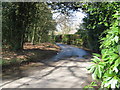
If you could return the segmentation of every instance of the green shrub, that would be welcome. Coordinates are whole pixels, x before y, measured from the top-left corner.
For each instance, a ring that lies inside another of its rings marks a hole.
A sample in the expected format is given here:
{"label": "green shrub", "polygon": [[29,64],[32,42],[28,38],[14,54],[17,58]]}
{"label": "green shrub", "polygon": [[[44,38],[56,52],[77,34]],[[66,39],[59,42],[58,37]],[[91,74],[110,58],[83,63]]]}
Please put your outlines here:
{"label": "green shrub", "polygon": [[92,74],[93,79],[98,80],[101,82],[101,87],[104,88],[102,87],[113,88],[119,88],[120,86],[120,30],[119,23],[120,23],[118,19],[119,15],[117,14],[115,14],[113,15],[116,20],[112,23],[112,25],[109,30],[106,31],[106,37],[102,38],[101,39],[102,42],[100,47],[101,49],[101,55],[97,54],[94,54],[93,59],[92,59],[94,64],[89,68],[89,70]]}

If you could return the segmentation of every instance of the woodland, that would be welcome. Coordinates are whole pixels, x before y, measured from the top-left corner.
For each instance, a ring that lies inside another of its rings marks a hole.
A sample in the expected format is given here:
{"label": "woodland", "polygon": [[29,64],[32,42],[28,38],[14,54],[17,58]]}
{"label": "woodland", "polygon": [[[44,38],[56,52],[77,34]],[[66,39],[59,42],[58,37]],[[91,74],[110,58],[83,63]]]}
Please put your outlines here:
{"label": "woodland", "polygon": [[[26,43],[30,43],[32,45],[43,45],[43,43],[47,43],[51,44],[60,43],[77,46],[81,48],[85,48],[89,50],[92,54],[93,55],[92,59],[93,65],[89,68],[88,69],[92,74],[93,79],[97,80],[97,81],[101,82],[101,87],[104,88],[120,88],[120,2],[2,2],[2,45],[3,51],[1,52],[19,52],[23,50],[24,50],[24,46]],[[67,34],[67,33],[59,35],[55,35],[54,31],[57,31],[56,26],[58,22],[57,23],[55,19],[53,19],[53,13],[59,12],[67,16],[67,17],[71,16],[71,13],[75,11],[79,11],[80,8],[86,15],[87,16],[83,18],[83,23],[79,25],[79,28],[77,28],[77,32],[74,34]],[[6,64],[6,60],[4,59],[1,64],[2,65]],[[45,46],[47,47],[51,47],[52,45],[50,46]],[[88,86],[88,88],[93,86],[91,85],[92,86]],[[93,85],[94,87],[94,82]]]}

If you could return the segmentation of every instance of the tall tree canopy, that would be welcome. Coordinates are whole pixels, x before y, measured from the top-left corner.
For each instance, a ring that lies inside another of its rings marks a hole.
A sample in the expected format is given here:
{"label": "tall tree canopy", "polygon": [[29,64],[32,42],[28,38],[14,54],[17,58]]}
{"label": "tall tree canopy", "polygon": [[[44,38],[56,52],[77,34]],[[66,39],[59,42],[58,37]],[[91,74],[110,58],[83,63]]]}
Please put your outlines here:
{"label": "tall tree canopy", "polygon": [[3,18],[3,23],[2,21],[3,28],[2,26],[3,34],[3,42],[6,42],[9,46],[10,44],[11,49],[14,50],[22,49],[23,48],[23,44],[25,40],[30,42],[35,43],[39,42],[44,41],[45,37],[47,40],[46,36],[48,36],[49,31],[54,31],[55,29],[55,23],[52,18],[52,14],[50,9],[46,3],[28,2],[4,2],[2,3],[3,9],[3,14],[2,12]]}
{"label": "tall tree canopy", "polygon": [[117,10],[119,9],[119,5],[120,3],[116,2],[111,2],[113,3],[107,2],[93,2],[95,3],[90,3],[84,4],[82,9],[87,13],[87,17],[86,17],[82,20],[84,20],[83,26],[86,28],[82,30],[80,28],[78,32],[78,33],[82,35],[85,40],[86,42],[87,40],[88,45],[87,47],[94,51],[95,51],[97,52],[101,50],[99,50],[100,42],[99,42],[101,34],[103,36],[106,34],[102,34],[105,30],[110,28],[111,24],[114,19],[112,15],[116,13],[116,9]]}

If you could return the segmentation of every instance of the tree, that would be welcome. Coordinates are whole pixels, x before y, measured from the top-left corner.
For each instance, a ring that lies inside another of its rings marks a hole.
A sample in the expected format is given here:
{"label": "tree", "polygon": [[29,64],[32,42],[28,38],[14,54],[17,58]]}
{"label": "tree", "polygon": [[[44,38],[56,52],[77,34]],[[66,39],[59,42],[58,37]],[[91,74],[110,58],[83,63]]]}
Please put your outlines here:
{"label": "tree", "polygon": [[51,10],[46,3],[42,2],[41,3],[33,2],[4,2],[2,3],[3,9],[3,14],[2,12],[3,18],[3,23],[2,21],[3,28],[2,26],[3,34],[3,43],[7,43],[11,48],[11,50],[19,50],[23,48],[23,44],[25,41],[29,41],[33,43],[33,44],[35,43],[47,41],[49,35],[48,35],[50,31],[54,31],[55,29],[55,23],[53,19],[52,20],[52,15]]}
{"label": "tree", "polygon": [[56,24],[52,17],[52,13],[50,8],[48,8],[47,4],[43,3],[36,3],[36,9],[37,9],[35,13],[34,11],[35,16],[34,17],[34,22],[33,23],[35,24],[31,24],[31,25],[28,29],[29,34],[28,32],[27,37],[30,39],[28,41],[34,44],[36,43],[45,42],[49,40],[50,39],[49,34],[53,35],[51,34],[56,30],[55,25],[56,27]]}
{"label": "tree", "polygon": [[[119,3],[117,2],[111,2],[113,3],[107,2],[91,2],[93,3],[88,3],[83,5],[82,8],[84,11],[85,12],[87,13],[87,17],[86,17],[82,20],[84,20],[83,26],[84,24],[85,29],[83,30],[82,31],[84,31],[84,33],[86,36],[87,40],[84,41],[87,41],[88,45],[88,49],[89,48],[94,51],[96,52],[100,52],[99,45],[100,47],[100,44],[99,39],[101,35],[103,36],[106,34],[102,34],[107,28],[108,30],[111,25],[111,21],[113,21],[114,20],[112,14],[114,14],[119,7]],[[81,32],[81,31],[81,28],[80,30],[77,32]],[[81,36],[85,37],[82,34],[82,32],[81,35]]]}
{"label": "tree", "polygon": [[3,18],[3,23],[2,21],[3,28],[2,26],[3,34],[3,42],[5,42],[9,44],[12,50],[18,50],[23,48],[24,39],[25,33],[27,27],[31,21],[29,17],[28,12],[30,8],[29,9],[30,5],[30,4],[34,6],[34,3],[17,2],[13,3],[14,2],[9,3],[5,2],[3,4],[2,2],[3,10],[3,14],[2,12]]}

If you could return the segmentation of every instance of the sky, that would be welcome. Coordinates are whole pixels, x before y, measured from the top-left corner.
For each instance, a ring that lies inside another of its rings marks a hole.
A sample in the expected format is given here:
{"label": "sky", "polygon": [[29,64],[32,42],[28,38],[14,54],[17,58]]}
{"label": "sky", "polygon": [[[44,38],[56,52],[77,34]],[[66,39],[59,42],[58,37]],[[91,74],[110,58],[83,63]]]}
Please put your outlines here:
{"label": "sky", "polygon": [[[84,22],[81,20],[87,15],[80,10],[78,11],[76,11],[72,12],[72,17],[70,17],[70,22],[68,22],[72,24],[70,26],[72,30],[68,33],[70,34],[74,34],[77,30],[76,28],[78,28],[80,24],[80,23]],[[59,19],[61,14],[59,13],[53,13],[53,20],[54,18],[57,22],[58,20]],[[58,32],[55,33],[62,33],[62,31],[60,26],[59,23],[56,27]]]}

